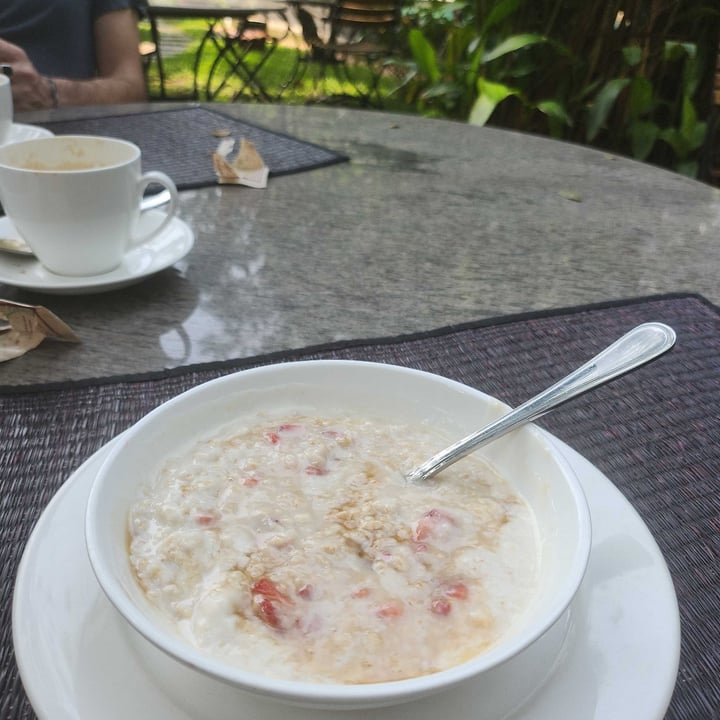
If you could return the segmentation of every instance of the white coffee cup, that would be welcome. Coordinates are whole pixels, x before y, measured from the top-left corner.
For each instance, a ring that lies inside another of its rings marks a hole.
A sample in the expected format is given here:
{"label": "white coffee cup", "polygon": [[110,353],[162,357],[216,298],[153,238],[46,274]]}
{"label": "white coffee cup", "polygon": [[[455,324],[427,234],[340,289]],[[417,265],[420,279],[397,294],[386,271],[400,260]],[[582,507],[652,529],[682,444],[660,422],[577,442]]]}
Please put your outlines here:
{"label": "white coffee cup", "polygon": [[0,145],[6,142],[9,137],[13,121],[13,102],[11,89],[10,78],[3,74],[0,74]]}
{"label": "white coffee cup", "polygon": [[[54,273],[75,276],[85,276],[106,273],[118,267],[129,250],[156,237],[175,216],[177,204],[177,190],[172,180],[164,173],[153,171],[141,173],[141,150],[134,143],[107,137],[75,135],[50,137],[24,141],[0,147],[0,202],[22,237],[33,250],[41,264]],[[162,221],[142,236],[138,235],[141,202],[144,191],[153,182],[168,189],[171,198]]]}

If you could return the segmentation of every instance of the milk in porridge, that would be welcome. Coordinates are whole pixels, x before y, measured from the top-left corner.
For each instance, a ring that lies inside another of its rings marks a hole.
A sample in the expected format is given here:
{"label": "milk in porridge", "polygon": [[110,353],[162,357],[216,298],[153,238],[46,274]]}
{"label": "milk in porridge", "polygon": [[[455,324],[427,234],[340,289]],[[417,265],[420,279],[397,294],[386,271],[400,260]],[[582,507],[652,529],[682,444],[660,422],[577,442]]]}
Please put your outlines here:
{"label": "milk in porridge", "polygon": [[323,682],[366,683],[397,680],[432,673],[466,661],[494,645],[527,606],[537,584],[539,547],[533,514],[515,490],[477,457],[471,455],[424,484],[409,484],[403,475],[449,441],[428,428],[385,424],[357,418],[332,418],[295,415],[229,427],[166,462],[133,506],[129,518],[130,561],[137,580],[150,601],[177,627],[179,633],[205,652],[247,670],[288,678]]}

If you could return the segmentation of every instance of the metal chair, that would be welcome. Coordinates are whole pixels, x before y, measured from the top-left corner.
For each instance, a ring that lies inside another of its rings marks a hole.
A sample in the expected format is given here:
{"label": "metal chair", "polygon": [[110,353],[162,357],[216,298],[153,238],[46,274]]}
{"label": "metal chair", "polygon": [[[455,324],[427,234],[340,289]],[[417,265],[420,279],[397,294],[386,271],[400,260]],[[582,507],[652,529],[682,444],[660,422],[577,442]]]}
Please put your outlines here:
{"label": "metal chair", "polygon": [[141,41],[138,48],[140,56],[148,94],[152,97],[151,89],[149,81],[150,68],[155,64],[157,73],[158,88],[156,97],[160,99],[166,99],[164,67],[161,55],[160,44],[160,35],[155,16],[151,13],[149,7],[145,6],[141,6],[140,11],[140,25],[149,27],[150,35],[150,40]]}
{"label": "metal chair", "polygon": [[214,26],[213,33],[206,36],[211,42],[214,57],[205,82],[204,95],[207,100],[216,100],[229,92],[228,99],[235,101],[245,95],[260,101],[270,101],[274,99],[267,88],[261,83],[259,73],[274,51],[277,41],[269,34],[266,19],[262,17],[253,18],[246,17],[239,19],[225,18]]}
{"label": "metal chair", "polygon": [[380,84],[386,64],[396,53],[401,25],[401,0],[334,0],[326,19],[322,21],[325,31],[322,37],[314,16],[300,4],[296,10],[307,48],[301,60],[305,67],[301,75],[311,65],[318,66],[318,81],[325,82],[328,70],[331,69],[340,85],[351,85],[357,94],[337,93],[330,95],[328,99],[352,98],[363,104],[382,106]]}

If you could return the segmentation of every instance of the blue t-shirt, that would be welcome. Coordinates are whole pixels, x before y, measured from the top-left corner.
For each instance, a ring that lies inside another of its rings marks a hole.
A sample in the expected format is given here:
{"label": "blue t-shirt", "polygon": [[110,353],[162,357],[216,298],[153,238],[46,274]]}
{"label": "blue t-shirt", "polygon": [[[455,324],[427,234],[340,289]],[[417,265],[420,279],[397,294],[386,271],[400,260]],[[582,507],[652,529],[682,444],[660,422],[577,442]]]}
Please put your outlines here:
{"label": "blue t-shirt", "polygon": [[139,8],[139,0],[0,0],[0,38],[22,47],[40,74],[78,79],[90,78],[96,74],[96,62],[93,26],[95,19],[104,13],[130,7]]}

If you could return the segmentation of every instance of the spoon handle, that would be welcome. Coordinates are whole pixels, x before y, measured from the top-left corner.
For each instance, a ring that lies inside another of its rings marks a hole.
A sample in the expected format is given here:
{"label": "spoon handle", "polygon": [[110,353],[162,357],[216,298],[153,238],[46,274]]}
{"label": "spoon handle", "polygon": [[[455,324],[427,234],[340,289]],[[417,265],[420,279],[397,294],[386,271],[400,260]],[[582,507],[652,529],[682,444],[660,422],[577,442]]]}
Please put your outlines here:
{"label": "spoon handle", "polygon": [[482,429],[460,440],[434,456],[408,474],[408,480],[415,481],[426,480],[479,447],[505,434],[518,426],[534,420],[563,403],[589,390],[640,367],[669,350],[675,343],[676,335],[672,328],[661,323],[652,322],[637,326],[586,363],[548,388]]}

